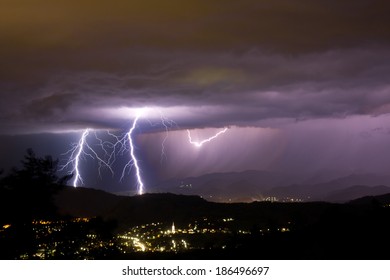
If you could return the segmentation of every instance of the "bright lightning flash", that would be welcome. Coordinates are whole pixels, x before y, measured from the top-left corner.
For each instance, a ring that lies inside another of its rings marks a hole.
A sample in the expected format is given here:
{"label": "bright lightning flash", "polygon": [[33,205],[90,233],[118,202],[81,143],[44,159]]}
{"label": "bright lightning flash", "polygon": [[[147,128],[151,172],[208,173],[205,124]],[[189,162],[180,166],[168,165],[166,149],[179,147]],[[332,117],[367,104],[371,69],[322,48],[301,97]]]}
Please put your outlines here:
{"label": "bright lightning flash", "polygon": [[83,152],[84,147],[85,143],[85,140],[89,133],[89,131],[87,128],[83,133],[81,138],[78,144],[78,150],[75,157],[75,167],[74,165],[75,177],[73,182],[73,186],[76,187],[77,187],[78,183],[79,180],[82,185],[83,183],[83,181],[81,175],[80,176],[79,165],[80,157]]}
{"label": "bright lightning flash", "polygon": [[136,157],[134,151],[134,146],[132,136],[133,132],[136,127],[137,122],[141,115],[141,113],[137,113],[137,115],[133,122],[133,124],[131,128],[127,134],[128,139],[130,147],[130,153],[133,163],[136,173],[137,180],[138,184],[138,194],[141,195],[143,194],[144,182],[143,184],[142,178],[140,173],[140,169],[137,158]]}
{"label": "bright lightning flash", "polygon": [[190,130],[187,130],[189,142],[193,145],[199,148],[203,146],[202,145],[209,142],[213,140],[219,136],[224,133],[228,130],[228,128],[224,128],[224,129],[220,131],[214,135],[204,140],[200,141],[193,141],[191,135]]}
{"label": "bright lightning flash", "polygon": [[[98,145],[104,154],[103,158],[99,157],[97,152],[88,144],[87,138],[90,134],[91,130],[89,129],[84,130],[78,143],[73,144],[72,148],[64,154],[69,156],[69,158],[64,166],[62,166],[60,170],[68,169],[70,166],[70,173],[74,175],[74,179],[72,185],[76,187],[84,184],[80,169],[80,161],[82,158],[87,156],[98,161],[99,167],[99,176],[101,168],[107,167],[114,176],[114,173],[111,167],[116,160],[117,155],[123,155],[125,152],[130,154],[130,159],[124,167],[121,176],[120,181],[122,181],[127,171],[129,171],[134,167],[137,183],[137,190],[139,195],[144,194],[144,183],[141,174],[141,169],[135,151],[134,139],[133,139],[135,130],[139,120],[147,112],[150,117],[150,111],[154,108],[144,108],[135,110],[135,117],[130,128],[127,133],[117,136],[107,131],[107,135],[115,141],[111,141],[99,139],[95,131],[95,138],[99,143]],[[164,144],[167,139],[169,128],[173,126],[177,126],[175,122],[164,117],[160,110],[159,115],[160,123],[165,129],[166,134],[162,143],[161,160],[162,163],[164,157],[166,157]],[[228,128],[225,128],[214,135],[201,141],[195,141],[192,139],[190,130],[187,130],[189,142],[196,147],[200,148],[206,143],[211,142],[223,133],[227,132]],[[151,121],[148,122],[153,126],[154,126]],[[134,115],[134,111],[130,112]],[[126,113],[129,113],[126,109]]]}
{"label": "bright lightning flash", "polygon": [[[144,193],[144,183],[141,174],[141,168],[138,160],[136,156],[136,149],[133,138],[139,119],[143,117],[146,112],[150,112],[152,108],[144,108],[135,110],[135,117],[128,132],[120,136],[114,134],[107,131],[107,135],[113,140],[104,140],[99,138],[95,131],[95,137],[99,144],[100,153],[103,152],[103,158],[99,157],[97,153],[88,143],[87,138],[91,130],[87,128],[83,133],[78,143],[73,144],[71,149],[63,155],[68,155],[68,159],[65,165],[62,166],[60,170],[71,167],[70,173],[74,175],[74,179],[72,185],[76,187],[83,184],[83,179],[80,170],[80,161],[83,156],[87,156],[98,161],[99,165],[99,175],[101,167],[108,167],[112,174],[115,175],[111,167],[116,161],[117,155],[123,156],[126,152],[130,154],[130,160],[125,165],[122,170],[120,181],[123,180],[127,172],[129,172],[134,167],[137,184],[137,191],[140,195]],[[164,144],[168,136],[168,128],[176,124],[174,122],[164,117],[160,111],[159,117],[161,125],[165,128],[166,134],[162,144],[161,162],[165,155],[164,148]],[[152,126],[156,125],[147,119]],[[125,113],[130,113],[134,114],[134,111]]]}
{"label": "bright lightning flash", "polygon": [[81,175],[80,168],[80,160],[82,156],[88,156],[93,159],[97,159],[99,163],[99,175],[100,173],[100,168],[103,166],[107,167],[113,175],[113,171],[108,163],[107,163],[101,158],[98,155],[92,147],[87,143],[86,139],[90,132],[90,129],[85,129],[78,143],[73,146],[70,150],[65,153],[65,155],[70,154],[69,160],[59,169],[62,170],[72,165],[71,173],[75,174],[74,175],[74,179],[72,185],[76,187],[84,184],[83,179]]}
{"label": "bright lightning flash", "polygon": [[[153,108],[143,108],[136,111],[136,116],[133,122],[132,126],[126,135],[129,144],[129,148],[127,148],[126,142],[124,138],[117,138],[117,142],[114,144],[114,148],[118,143],[122,147],[121,152],[126,151],[124,150],[129,150],[131,159],[125,166],[123,169],[121,179],[122,180],[127,170],[133,167],[135,168],[136,178],[137,182],[138,194],[141,195],[144,193],[144,185],[138,160],[135,154],[135,148],[133,138],[133,133],[137,125],[138,120],[145,115],[147,111],[149,116]],[[175,125],[174,121],[169,120],[163,116],[160,111],[160,122],[165,129],[166,135],[162,143],[161,162],[165,155],[164,148],[164,144],[168,136],[168,131],[171,126]],[[154,126],[150,120],[149,119],[149,123]]]}
{"label": "bright lightning flash", "polygon": [[[112,143],[113,155],[114,158],[116,153],[122,154],[125,152],[129,152],[131,160],[124,166],[120,180],[121,182],[125,176],[127,170],[131,170],[134,166],[135,170],[137,183],[138,194],[141,195],[144,193],[144,185],[141,174],[141,170],[137,158],[135,154],[135,148],[133,138],[133,133],[137,126],[137,122],[141,117],[143,113],[148,109],[144,108],[136,111],[136,116],[134,120],[130,129],[124,136],[118,137],[110,133],[108,134],[116,140],[115,143]],[[119,151],[117,150],[119,146]],[[112,156],[109,157],[112,158]]]}

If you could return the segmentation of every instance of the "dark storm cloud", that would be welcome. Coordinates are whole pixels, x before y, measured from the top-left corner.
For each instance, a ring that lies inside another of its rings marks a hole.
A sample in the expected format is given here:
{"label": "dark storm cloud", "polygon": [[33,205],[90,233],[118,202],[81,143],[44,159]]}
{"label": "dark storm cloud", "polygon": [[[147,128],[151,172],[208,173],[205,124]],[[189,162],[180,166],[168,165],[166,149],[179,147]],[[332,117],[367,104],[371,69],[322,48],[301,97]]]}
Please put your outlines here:
{"label": "dark storm cloud", "polygon": [[[390,86],[387,81],[390,71],[390,52],[382,49],[370,50],[350,49],[313,54],[305,54],[292,56],[276,54],[265,54],[260,51],[254,51],[239,55],[228,53],[221,54],[189,53],[162,54],[158,63],[137,71],[131,68],[131,63],[121,71],[109,72],[88,71],[84,72],[63,72],[48,79],[44,85],[24,95],[26,99],[17,104],[19,110],[14,116],[15,122],[27,119],[43,126],[59,123],[65,126],[77,123],[92,127],[100,127],[103,122],[115,127],[114,123],[110,124],[111,114],[95,114],[101,109],[109,109],[114,112],[116,108],[123,107],[137,108],[150,106],[159,108],[182,107],[182,111],[169,115],[183,126],[193,126],[256,125],[257,121],[276,118],[290,118],[300,120],[310,118],[329,117],[334,118],[357,114],[378,115],[390,112]],[[139,53],[131,50],[126,57],[148,56],[146,51]]]}
{"label": "dark storm cloud", "polygon": [[389,84],[390,52],[386,49],[390,42],[389,2],[385,1],[281,1],[129,1],[55,1],[36,0],[32,1],[4,1],[0,11],[0,34],[2,38],[0,79],[2,133],[34,131],[46,131],[87,127],[118,127],[110,114],[99,114],[99,110],[121,107],[136,108],[150,106],[162,108],[181,107],[179,114],[172,111],[171,116],[183,127],[199,127],[233,125],[257,125],[261,120],[278,118],[305,119],[324,117],[343,117],[356,114],[380,115],[390,112],[390,89]]}

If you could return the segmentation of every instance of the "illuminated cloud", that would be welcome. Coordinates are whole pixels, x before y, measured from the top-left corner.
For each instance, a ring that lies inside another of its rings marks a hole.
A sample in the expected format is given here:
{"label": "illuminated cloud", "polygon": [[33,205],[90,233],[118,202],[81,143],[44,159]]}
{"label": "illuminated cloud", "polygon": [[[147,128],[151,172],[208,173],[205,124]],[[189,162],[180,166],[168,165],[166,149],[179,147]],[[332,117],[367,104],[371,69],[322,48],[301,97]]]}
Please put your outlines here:
{"label": "illuminated cloud", "polygon": [[[65,73],[53,76],[41,87],[24,92],[24,101],[18,101],[19,96],[15,93],[15,98],[9,98],[8,103],[2,103],[2,110],[3,133],[11,127],[22,129],[50,130],[52,126],[72,127],[72,125],[98,128],[123,126],[122,120],[129,117],[120,110],[127,108],[134,109],[147,107],[156,108],[173,119],[183,128],[206,127],[222,127],[230,125],[256,125],[259,120],[282,118],[301,119],[320,118],[335,118],[353,115],[377,115],[389,112],[390,96],[388,82],[388,74],[390,70],[390,52],[382,49],[374,50],[351,49],[312,54],[304,54],[291,57],[286,55],[270,55],[257,51],[240,55],[228,54],[217,55],[188,53],[174,54],[160,53],[164,59],[158,67],[154,64],[143,72],[136,75],[128,74],[134,71],[130,63],[123,69],[123,73],[107,72],[83,72]],[[164,68],[164,70],[153,72],[153,68]],[[12,113],[7,107],[12,104]]]}
{"label": "illuminated cloud", "polygon": [[3,39],[0,54],[2,59],[0,89],[3,100],[0,106],[0,118],[2,132],[51,131],[53,127],[114,127],[119,125],[103,115],[96,119],[93,113],[100,109],[123,107],[135,108],[146,107],[170,108],[179,106],[198,113],[199,120],[176,117],[181,127],[197,127],[256,124],[258,120],[274,118],[302,119],[324,117],[335,117],[358,114],[382,114],[388,112],[389,97],[388,76],[390,65],[390,53],[387,46],[390,42],[388,10],[390,5],[380,0],[354,2],[353,6],[335,1],[314,1],[302,0],[292,3],[280,0],[269,2],[251,0],[214,2],[206,1],[173,1],[164,4],[154,0],[132,3],[124,0],[93,3],[89,0],[52,2],[44,0],[9,2],[0,11],[0,35]]}

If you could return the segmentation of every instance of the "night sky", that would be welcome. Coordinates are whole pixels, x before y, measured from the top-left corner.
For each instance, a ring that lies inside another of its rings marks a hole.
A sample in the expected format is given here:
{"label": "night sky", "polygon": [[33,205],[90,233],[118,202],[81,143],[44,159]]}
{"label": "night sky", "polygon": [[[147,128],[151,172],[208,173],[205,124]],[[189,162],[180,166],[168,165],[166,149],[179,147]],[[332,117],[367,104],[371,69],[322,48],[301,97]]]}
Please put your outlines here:
{"label": "night sky", "polygon": [[[356,0],[352,1],[314,0],[240,0],[132,1],[124,0],[106,1],[76,0],[3,0],[0,4],[0,94],[2,100],[0,104],[0,166],[6,169],[17,164],[29,146],[40,155],[49,154],[64,161],[72,143],[78,142],[84,129],[91,128],[102,140],[107,138],[107,130],[117,135],[128,132],[140,108],[146,108],[134,131],[135,150],[147,185],[174,177],[198,176],[207,173],[252,170],[263,170],[298,174],[303,179],[320,174],[331,177],[357,173],[389,173],[390,164],[390,2],[383,0]],[[137,186],[131,171],[122,184],[105,169],[100,180],[96,175],[96,161],[86,158],[80,162],[86,185],[115,191],[133,189]],[[199,141],[210,136],[229,126],[227,132],[199,149],[188,142],[187,128]],[[129,159],[126,153],[119,158],[114,167],[120,173],[124,163]],[[91,146],[98,142],[91,137]],[[161,154],[163,144],[165,155]]]}

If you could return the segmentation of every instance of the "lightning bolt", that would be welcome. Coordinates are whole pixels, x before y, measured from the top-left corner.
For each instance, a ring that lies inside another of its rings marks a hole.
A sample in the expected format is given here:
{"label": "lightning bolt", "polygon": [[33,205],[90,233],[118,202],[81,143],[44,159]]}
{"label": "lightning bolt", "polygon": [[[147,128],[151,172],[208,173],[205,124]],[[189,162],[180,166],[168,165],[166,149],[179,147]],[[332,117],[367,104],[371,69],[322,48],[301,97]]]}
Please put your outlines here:
{"label": "lightning bolt", "polygon": [[193,141],[191,135],[190,130],[187,130],[189,143],[190,143],[195,146],[199,148],[204,144],[209,142],[213,140],[219,136],[220,135],[225,133],[228,129],[229,128],[224,128],[224,129],[220,131],[214,135],[208,138],[201,141]]}
{"label": "lightning bolt", "polygon": [[[98,143],[96,144],[99,148],[99,153],[103,153],[103,158],[99,157],[98,153],[88,144],[87,138],[90,134],[90,129],[86,129],[82,134],[78,143],[73,144],[71,149],[64,154],[69,158],[64,166],[60,170],[71,167],[71,174],[74,174],[74,179],[72,183],[74,187],[84,184],[80,169],[80,165],[81,159],[85,156],[98,160],[99,164],[99,176],[101,167],[108,167],[112,174],[115,175],[111,167],[116,161],[118,156],[124,156],[127,152],[130,156],[130,160],[125,165],[122,170],[121,176],[119,180],[122,181],[126,175],[133,168],[135,169],[135,173],[137,184],[137,191],[140,195],[144,193],[144,183],[142,178],[140,165],[136,155],[136,149],[133,137],[137,126],[138,122],[145,112],[151,110],[148,108],[144,108],[136,111],[136,115],[128,132],[118,136],[107,130],[107,135],[104,140],[98,137],[95,131],[94,136]],[[175,124],[174,122],[164,117],[160,111],[160,124],[165,128],[166,134],[162,143],[161,162],[165,154],[165,149],[164,144],[168,136],[169,128]],[[147,119],[151,126],[156,126],[151,121]]]}
{"label": "lightning bolt", "polygon": [[73,186],[76,187],[79,180],[81,184],[83,184],[83,180],[80,174],[79,167],[79,163],[81,154],[83,153],[85,142],[85,140],[89,133],[89,131],[87,128],[83,133],[81,138],[77,146],[77,150],[78,150],[75,157],[74,156],[75,161],[74,170],[75,174],[75,178],[73,182]]}
{"label": "lightning bolt", "polygon": [[72,166],[70,173],[74,174],[73,187],[76,187],[84,184],[83,178],[82,178],[80,170],[80,162],[81,158],[87,156],[93,159],[98,160],[99,164],[99,174],[101,177],[101,168],[104,166],[110,170],[113,175],[114,173],[110,165],[100,157],[94,149],[90,146],[86,140],[90,132],[90,129],[85,129],[81,136],[81,137],[78,143],[74,144],[72,148],[63,155],[70,155],[68,161],[58,170],[62,171],[70,166]]}
{"label": "lightning bolt", "polygon": [[[127,134],[129,144],[130,148],[130,154],[134,168],[135,168],[136,176],[138,184],[138,194],[141,195],[143,194],[144,183],[143,182],[141,175],[139,164],[134,152],[134,146],[132,136],[134,129],[136,128],[137,122],[139,119],[141,114],[139,113],[137,113],[137,115],[133,122],[133,124],[131,128]],[[128,163],[126,166],[127,166],[130,164]],[[125,166],[125,168],[124,171],[126,168]]]}
{"label": "lightning bolt", "polygon": [[[98,171],[101,178],[101,169],[104,167],[109,169],[114,176],[114,173],[111,166],[116,162],[117,156],[124,156],[127,152],[130,156],[130,158],[123,168],[121,173],[120,182],[124,179],[125,175],[134,168],[137,185],[137,191],[139,195],[143,194],[145,185],[143,179],[140,165],[136,155],[136,148],[133,137],[139,121],[143,116],[144,113],[152,108],[137,109],[135,117],[128,132],[118,136],[108,131],[104,138],[99,138],[96,131],[93,132],[96,141],[95,145],[99,148],[99,154],[103,153],[103,157],[100,157],[96,151],[89,144],[87,139],[91,134],[91,129],[85,129],[77,143],[73,144],[71,149],[65,153],[68,157],[66,164],[61,167],[60,170],[71,169],[70,173],[74,175],[74,179],[72,185],[75,187],[85,184],[81,174],[80,165],[83,158],[88,157],[98,161],[99,167]],[[169,130],[173,125],[178,126],[175,122],[166,118],[160,111],[159,114],[160,120],[158,123],[165,128],[165,136],[161,145],[161,164],[166,157],[165,150],[165,143],[168,137]],[[227,127],[212,136],[201,141],[193,141],[190,130],[187,130],[189,142],[196,147],[200,148],[204,144],[213,140],[222,134],[228,131]],[[157,123],[153,124],[150,120],[146,119],[154,127]]]}
{"label": "lightning bolt", "polygon": [[[121,148],[120,150],[122,154],[125,150],[129,150],[131,161],[128,162],[123,169],[121,178],[121,182],[125,176],[126,170],[131,169],[133,166],[135,169],[137,184],[138,194],[141,195],[144,193],[144,183],[141,174],[141,170],[139,165],[138,160],[135,154],[135,147],[133,139],[133,134],[139,120],[143,115],[146,112],[150,111],[150,108],[144,108],[136,111],[136,116],[133,122],[132,126],[126,135],[127,141],[129,144],[129,148],[127,148],[125,139],[123,136],[122,138],[116,137],[117,142],[115,143],[120,143]],[[160,111],[160,123],[165,129],[166,134],[162,142],[161,147],[162,147],[161,152],[161,164],[165,156],[166,158],[165,151],[165,147],[164,145],[166,141],[168,136],[169,128],[176,124],[175,122],[166,118]],[[151,126],[156,126],[150,120],[146,119]]]}

